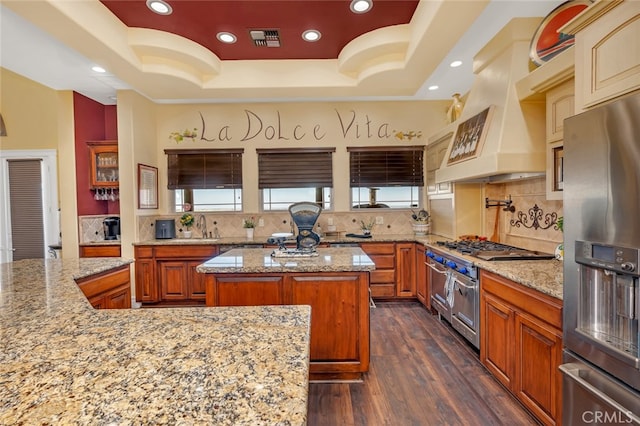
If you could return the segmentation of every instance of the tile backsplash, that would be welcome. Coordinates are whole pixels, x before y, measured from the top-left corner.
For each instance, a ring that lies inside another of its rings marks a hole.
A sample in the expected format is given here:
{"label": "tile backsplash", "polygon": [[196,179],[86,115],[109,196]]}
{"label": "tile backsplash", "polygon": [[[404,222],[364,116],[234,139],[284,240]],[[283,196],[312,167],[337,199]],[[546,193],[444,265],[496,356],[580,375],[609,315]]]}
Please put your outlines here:
{"label": "tile backsplash", "polygon": [[118,217],[120,216],[111,214],[109,215],[101,215],[79,216],[79,238],[81,244],[87,243],[104,241],[105,240],[103,224],[103,220],[108,217]]}
{"label": "tile backsplash", "polygon": [[[316,225],[316,233],[319,225],[323,234],[327,233],[332,225],[336,227],[334,232],[349,233],[361,233],[360,220],[370,221],[380,220],[384,223],[374,225],[372,232],[376,234],[399,234],[412,233],[411,210],[393,211],[381,211],[353,212],[340,212],[322,211]],[[291,218],[288,211],[254,214],[203,213],[206,220],[206,226],[207,236],[215,237],[216,232],[221,237],[241,237],[247,233],[243,227],[243,219],[253,217],[258,224],[254,232],[254,240],[265,239],[277,232],[291,232]],[[138,240],[142,241],[155,239],[155,219],[174,219],[176,223],[176,237],[181,238],[185,229],[180,223],[181,213],[173,215],[149,216],[138,216]],[[202,238],[202,229],[194,225],[192,229],[194,238]],[[196,225],[201,214],[196,212]]]}
{"label": "tile backsplash", "polygon": [[[535,179],[525,180],[501,184],[494,184],[486,185],[485,192],[487,199],[507,199],[511,196],[512,204],[515,208],[514,212],[505,211],[501,210],[499,216],[499,228],[500,242],[527,249],[553,253],[556,246],[563,242],[563,234],[552,224],[555,218],[563,216],[563,200],[546,200],[545,178],[537,178]],[[495,206],[485,210],[485,229],[493,231],[495,222]],[[539,227],[534,227],[534,220],[538,223]]]}

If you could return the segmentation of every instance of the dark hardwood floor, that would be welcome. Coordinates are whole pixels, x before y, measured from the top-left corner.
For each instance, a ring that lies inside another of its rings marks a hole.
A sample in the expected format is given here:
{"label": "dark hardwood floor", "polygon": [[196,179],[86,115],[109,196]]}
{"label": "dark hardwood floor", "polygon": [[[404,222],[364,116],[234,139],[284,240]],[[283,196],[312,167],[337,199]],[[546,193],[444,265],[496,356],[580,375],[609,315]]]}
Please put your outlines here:
{"label": "dark hardwood floor", "polygon": [[371,312],[371,365],[363,383],[348,383],[340,384],[310,383],[308,421],[309,426],[324,425],[370,425],[537,425],[536,421],[525,410],[480,364],[477,353],[449,328],[418,303],[380,303]]}

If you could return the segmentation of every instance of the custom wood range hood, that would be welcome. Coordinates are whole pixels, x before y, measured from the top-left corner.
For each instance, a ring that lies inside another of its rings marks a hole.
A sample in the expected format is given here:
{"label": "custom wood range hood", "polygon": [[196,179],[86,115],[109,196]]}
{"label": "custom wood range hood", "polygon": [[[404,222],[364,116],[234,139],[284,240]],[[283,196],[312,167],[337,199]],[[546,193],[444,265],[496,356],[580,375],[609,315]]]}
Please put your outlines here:
{"label": "custom wood range hood", "polygon": [[[436,182],[497,182],[543,176],[545,171],[545,106],[543,102],[520,103],[516,90],[515,83],[530,72],[529,53],[530,41],[540,21],[538,18],[520,18],[510,21],[474,58],[474,72],[476,76],[465,105],[462,116],[452,126],[455,131],[441,166],[436,172]],[[460,144],[454,146],[454,142],[459,139],[455,133],[462,134],[463,123],[475,116],[487,111],[484,142],[480,141],[475,155],[460,155],[464,159],[456,161],[456,148],[460,152]]]}

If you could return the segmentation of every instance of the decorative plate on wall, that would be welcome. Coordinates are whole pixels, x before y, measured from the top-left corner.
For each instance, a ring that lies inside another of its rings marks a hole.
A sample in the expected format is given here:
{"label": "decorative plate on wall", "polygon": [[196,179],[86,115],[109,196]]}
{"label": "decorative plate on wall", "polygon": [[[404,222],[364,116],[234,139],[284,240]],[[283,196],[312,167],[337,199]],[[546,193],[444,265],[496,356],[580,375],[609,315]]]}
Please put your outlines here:
{"label": "decorative plate on wall", "polygon": [[570,0],[558,6],[549,13],[543,20],[537,29],[532,39],[530,47],[530,58],[535,64],[539,66],[548,61],[555,56],[573,45],[575,40],[573,35],[566,34],[558,32],[559,29],[593,3],[589,0]]}

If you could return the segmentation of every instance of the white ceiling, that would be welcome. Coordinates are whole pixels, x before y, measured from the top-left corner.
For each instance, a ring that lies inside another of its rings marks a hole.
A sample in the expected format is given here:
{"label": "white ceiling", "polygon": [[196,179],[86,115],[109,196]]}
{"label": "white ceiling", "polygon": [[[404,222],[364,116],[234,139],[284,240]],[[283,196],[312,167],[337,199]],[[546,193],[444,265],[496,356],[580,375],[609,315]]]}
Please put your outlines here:
{"label": "white ceiling", "polygon": [[[73,90],[106,105],[116,104],[116,91],[123,89],[136,89],[125,84],[116,76],[109,74],[99,74],[90,70],[94,63],[74,50],[66,46],[9,9],[0,4],[0,66],[56,90]],[[330,98],[296,98],[295,101],[376,100],[425,100],[450,99],[453,93],[467,93],[473,83],[472,58],[502,27],[514,17],[543,17],[564,1],[530,0],[492,0],[482,13],[435,70],[413,96],[402,96]],[[257,99],[253,100],[244,98],[241,102],[262,101],[285,101],[288,99]],[[457,68],[450,68],[449,63],[457,59],[463,60],[463,65]],[[238,100],[217,98],[214,102],[235,102]],[[433,92],[426,89],[432,85],[438,85],[439,89]]]}

